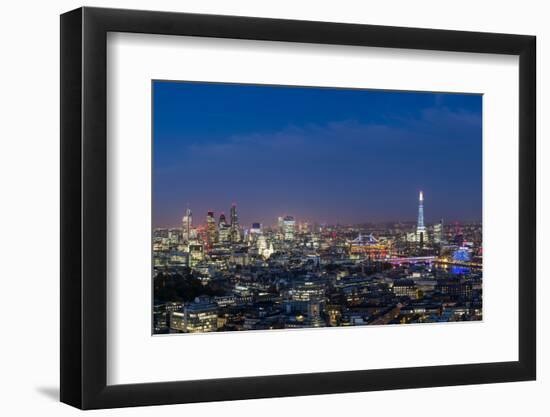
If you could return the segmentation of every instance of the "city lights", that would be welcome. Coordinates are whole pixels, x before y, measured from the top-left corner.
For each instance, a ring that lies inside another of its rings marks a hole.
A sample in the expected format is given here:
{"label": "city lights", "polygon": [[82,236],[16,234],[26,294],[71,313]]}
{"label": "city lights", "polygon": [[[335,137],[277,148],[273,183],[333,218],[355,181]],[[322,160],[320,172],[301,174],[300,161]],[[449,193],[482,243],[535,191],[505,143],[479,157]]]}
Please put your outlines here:
{"label": "city lights", "polygon": [[152,82],[153,117],[152,238],[153,334],[227,332],[474,321],[482,320],[483,237],[482,228],[482,94],[473,94],[281,85],[156,80]]}
{"label": "city lights", "polygon": [[321,225],[286,215],[274,219],[272,226],[254,222],[248,227],[239,224],[237,204],[231,205],[229,221],[222,211],[217,221],[213,210],[208,211],[200,222],[189,207],[185,210],[181,228],[156,228],[153,234],[154,272],[154,333],[198,333],[221,331],[286,329],[482,320],[482,224],[474,223],[445,226],[442,220],[434,224],[424,224],[424,203],[430,204],[419,191],[417,223],[369,223],[349,225]]}

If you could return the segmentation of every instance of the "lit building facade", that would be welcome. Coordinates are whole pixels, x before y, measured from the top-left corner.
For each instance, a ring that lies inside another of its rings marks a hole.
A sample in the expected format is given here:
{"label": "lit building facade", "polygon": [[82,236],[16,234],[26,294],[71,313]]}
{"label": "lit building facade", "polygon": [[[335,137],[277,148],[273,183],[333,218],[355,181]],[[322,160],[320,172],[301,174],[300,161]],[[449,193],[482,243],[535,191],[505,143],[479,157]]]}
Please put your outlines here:
{"label": "lit building facade", "polygon": [[191,239],[192,221],[192,213],[190,209],[191,208],[187,208],[185,214],[182,219],[182,237],[183,241],[188,241]]}
{"label": "lit building facade", "polygon": [[294,217],[290,216],[286,216],[283,220],[283,234],[284,240],[289,241],[290,241],[294,240],[295,236],[295,227],[296,223]]}
{"label": "lit building facade", "polygon": [[261,224],[256,222],[257,223],[252,223],[252,225],[250,229],[250,234],[261,234],[262,232],[262,226]]}
{"label": "lit building facade", "polygon": [[424,200],[422,191],[420,191],[419,196],[418,217],[416,234],[417,238],[417,242],[421,244],[427,242],[426,228],[424,224],[424,215],[423,202]]}
{"label": "lit building facade", "polygon": [[189,253],[188,260],[188,264],[191,268],[201,262],[204,258],[204,247],[202,244],[198,243],[194,243],[189,245],[188,252]]}
{"label": "lit building facade", "polygon": [[416,299],[418,295],[418,292],[415,284],[413,280],[405,279],[401,279],[403,280],[398,280],[394,282],[392,288],[394,294],[398,297],[410,297],[408,298]]}
{"label": "lit building facade", "polygon": [[219,242],[223,243],[227,243],[230,242],[231,236],[231,227],[226,221],[225,215],[222,213],[220,216],[218,224],[218,238]]}
{"label": "lit building facade", "polygon": [[441,219],[439,223],[435,224],[433,228],[433,235],[434,243],[440,244],[445,242],[444,234],[444,230],[443,219]]}
{"label": "lit building facade", "polygon": [[[482,223],[469,223],[443,228],[443,221],[429,224],[424,223],[423,195],[420,191],[417,222],[413,217],[400,223],[308,224],[288,216],[251,223],[242,216],[244,227],[239,227],[236,206],[231,206],[231,214],[214,217],[214,209],[193,228],[191,209],[186,209],[180,226],[168,227],[153,229],[154,292],[153,333],[186,333],[243,330],[258,330],[328,326],[356,326],[360,325],[482,320]],[[189,300],[196,295],[201,295],[193,302],[182,304],[180,300]]]}
{"label": "lit building facade", "polygon": [[183,316],[183,331],[187,333],[206,332],[216,331],[218,323],[217,304],[210,301],[209,297],[197,297],[193,303],[186,304],[184,307]]}
{"label": "lit building facade", "polygon": [[241,235],[238,220],[237,209],[235,204],[234,203],[231,207],[230,212],[230,238],[232,242],[236,242],[236,243],[241,241]]}
{"label": "lit building facade", "polygon": [[256,245],[258,252],[258,254],[264,258],[265,259],[269,259],[272,254],[274,253],[274,248],[272,243],[268,244],[266,239],[264,235],[259,235],[257,241],[256,240]]}
{"label": "lit building facade", "polygon": [[217,242],[217,231],[216,224],[213,211],[209,211],[207,214],[206,225],[207,229],[206,231],[207,233],[207,242],[209,246],[211,246]]}

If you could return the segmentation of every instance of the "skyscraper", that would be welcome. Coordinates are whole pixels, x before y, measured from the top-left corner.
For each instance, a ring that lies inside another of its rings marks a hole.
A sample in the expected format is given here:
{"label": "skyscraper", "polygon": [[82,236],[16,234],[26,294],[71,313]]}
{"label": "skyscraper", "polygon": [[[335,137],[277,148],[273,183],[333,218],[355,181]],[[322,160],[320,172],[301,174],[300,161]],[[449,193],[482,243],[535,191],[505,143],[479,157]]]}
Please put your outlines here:
{"label": "skyscraper", "polygon": [[207,214],[207,231],[206,229],[207,235],[207,241],[210,246],[217,242],[217,235],[216,224],[213,211],[209,211]]}
{"label": "skyscraper", "polygon": [[423,193],[424,192],[420,191],[419,195],[418,218],[416,235],[417,233],[417,241],[421,243],[422,245],[426,240],[426,229],[424,223],[423,199]]}
{"label": "skyscraper", "polygon": [[187,208],[185,214],[182,219],[182,237],[184,241],[188,241],[191,239],[192,217],[192,213],[190,209],[191,208]]}
{"label": "skyscraper", "polygon": [[220,242],[225,243],[229,242],[230,240],[230,233],[231,229],[229,224],[227,224],[225,216],[223,212],[220,216],[218,224],[218,237]]}
{"label": "skyscraper", "polygon": [[443,243],[444,241],[444,230],[443,219],[441,219],[439,223],[435,224],[433,230],[434,230],[433,237],[435,243]]}
{"label": "skyscraper", "polygon": [[231,240],[233,242],[239,242],[241,237],[239,227],[237,213],[235,204],[234,203],[231,207],[230,214],[230,224],[231,232],[230,230]]}
{"label": "skyscraper", "polygon": [[284,240],[285,240],[289,241],[294,240],[295,232],[295,221],[294,217],[290,216],[286,216],[283,220],[283,230]]}

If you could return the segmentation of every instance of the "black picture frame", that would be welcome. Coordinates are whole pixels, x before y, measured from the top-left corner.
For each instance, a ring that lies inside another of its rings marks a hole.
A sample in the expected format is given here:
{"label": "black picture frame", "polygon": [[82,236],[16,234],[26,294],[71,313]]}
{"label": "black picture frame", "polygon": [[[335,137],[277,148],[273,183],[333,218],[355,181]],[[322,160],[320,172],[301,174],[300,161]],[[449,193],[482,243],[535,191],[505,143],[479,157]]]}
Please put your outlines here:
{"label": "black picture frame", "polygon": [[[82,409],[89,409],[337,393],[534,380],[536,376],[536,254],[536,145],[535,141],[536,77],[536,38],[531,36],[273,19],[96,8],[84,7],[61,15],[61,369],[61,401]],[[120,32],[345,45],[518,55],[519,62],[519,361],[506,362],[300,374],[107,386],[107,287],[106,283],[107,209],[107,180],[106,42],[108,32]]]}

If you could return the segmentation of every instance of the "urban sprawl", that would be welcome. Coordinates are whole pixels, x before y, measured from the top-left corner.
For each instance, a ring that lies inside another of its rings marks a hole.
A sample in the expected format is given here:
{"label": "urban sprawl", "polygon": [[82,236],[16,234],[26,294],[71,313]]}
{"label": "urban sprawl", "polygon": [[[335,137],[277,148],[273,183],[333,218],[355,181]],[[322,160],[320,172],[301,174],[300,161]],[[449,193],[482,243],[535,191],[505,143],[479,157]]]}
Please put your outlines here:
{"label": "urban sprawl", "polygon": [[247,227],[240,225],[236,205],[231,205],[229,219],[223,213],[216,219],[214,211],[207,213],[205,222],[194,224],[192,211],[188,207],[179,228],[157,228],[153,230],[153,333],[157,334],[371,325],[469,321],[482,320],[482,223],[424,223],[424,197],[420,191],[417,222],[347,225],[324,225],[305,222],[288,215],[280,217],[270,226],[254,223]]}

